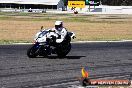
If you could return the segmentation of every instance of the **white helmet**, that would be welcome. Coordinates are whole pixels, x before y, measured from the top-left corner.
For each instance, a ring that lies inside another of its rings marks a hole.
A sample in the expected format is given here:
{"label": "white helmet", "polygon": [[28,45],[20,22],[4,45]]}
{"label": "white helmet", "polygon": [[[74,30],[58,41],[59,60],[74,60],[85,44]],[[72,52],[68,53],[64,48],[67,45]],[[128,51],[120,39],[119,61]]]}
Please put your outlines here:
{"label": "white helmet", "polygon": [[63,21],[56,21],[55,24],[55,29],[59,30],[60,31],[63,26]]}

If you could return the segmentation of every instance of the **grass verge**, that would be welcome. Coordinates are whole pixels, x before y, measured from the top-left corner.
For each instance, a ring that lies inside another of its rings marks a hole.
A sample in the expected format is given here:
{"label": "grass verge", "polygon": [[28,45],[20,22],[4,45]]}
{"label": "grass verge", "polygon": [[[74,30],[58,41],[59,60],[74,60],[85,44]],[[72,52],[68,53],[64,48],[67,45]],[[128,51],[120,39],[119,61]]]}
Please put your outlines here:
{"label": "grass verge", "polygon": [[0,12],[0,43],[15,43],[26,42],[24,43],[32,42],[34,36],[36,32],[38,32],[41,26],[44,26],[44,28],[50,28],[54,27],[54,23],[56,20],[60,20],[64,21],[64,26],[70,31],[76,32],[75,33],[77,38],[74,40],[72,41],[104,41],[104,40],[108,41],[122,40],[132,40],[132,19],[132,15],[90,15],[76,14],[78,15],[72,14],[63,14],[39,13],[6,13]]}

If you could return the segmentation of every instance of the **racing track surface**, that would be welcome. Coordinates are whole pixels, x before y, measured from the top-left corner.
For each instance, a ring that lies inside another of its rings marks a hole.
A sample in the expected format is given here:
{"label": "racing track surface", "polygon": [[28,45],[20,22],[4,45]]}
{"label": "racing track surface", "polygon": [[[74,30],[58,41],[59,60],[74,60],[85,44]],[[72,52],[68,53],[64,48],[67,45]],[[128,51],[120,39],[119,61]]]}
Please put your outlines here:
{"label": "racing track surface", "polygon": [[131,78],[132,70],[132,42],[125,42],[111,43],[108,42],[104,43],[83,43],[81,44],[73,43],[71,52],[64,58],[60,59],[54,55],[47,58],[40,57],[36,58],[29,58],[26,56],[26,52],[28,48],[30,45],[0,45],[0,88],[9,88],[7,87],[14,88],[63,88],[67,88],[74,85],[79,85],[78,77],[81,77],[81,67],[83,66],[88,70],[90,78],[95,79],[103,78],[104,79],[127,79]]}

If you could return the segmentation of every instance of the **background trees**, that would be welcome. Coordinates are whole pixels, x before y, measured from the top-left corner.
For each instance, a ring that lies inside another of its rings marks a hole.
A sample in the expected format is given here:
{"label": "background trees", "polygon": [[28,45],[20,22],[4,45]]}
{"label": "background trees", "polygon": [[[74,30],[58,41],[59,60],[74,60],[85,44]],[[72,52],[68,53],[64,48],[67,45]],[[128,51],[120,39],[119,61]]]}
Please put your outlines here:
{"label": "background trees", "polygon": [[120,6],[128,6],[132,5],[132,0],[101,0],[102,4],[105,5]]}

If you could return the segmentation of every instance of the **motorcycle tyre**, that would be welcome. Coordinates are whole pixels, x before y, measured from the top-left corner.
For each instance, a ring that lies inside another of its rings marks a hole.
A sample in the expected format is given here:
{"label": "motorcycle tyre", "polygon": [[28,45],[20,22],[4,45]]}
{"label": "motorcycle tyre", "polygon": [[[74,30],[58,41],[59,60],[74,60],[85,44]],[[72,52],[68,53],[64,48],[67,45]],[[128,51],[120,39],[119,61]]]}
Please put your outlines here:
{"label": "motorcycle tyre", "polygon": [[[67,48],[67,51],[65,53],[61,50],[60,49],[59,47],[57,51],[57,56],[60,58],[66,57],[65,56],[70,52],[71,48],[71,44],[70,42]],[[63,45],[62,44],[62,46],[63,46]]]}
{"label": "motorcycle tyre", "polygon": [[32,54],[33,48],[34,50],[35,45],[32,45],[27,51],[27,56],[30,58],[34,58],[39,54],[35,53],[38,49],[36,49]]}

